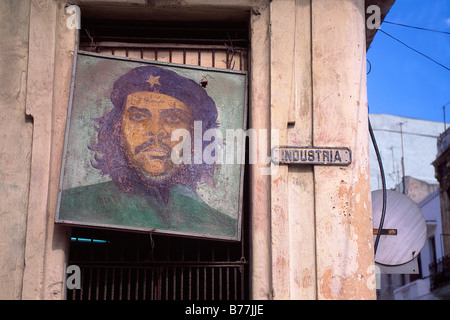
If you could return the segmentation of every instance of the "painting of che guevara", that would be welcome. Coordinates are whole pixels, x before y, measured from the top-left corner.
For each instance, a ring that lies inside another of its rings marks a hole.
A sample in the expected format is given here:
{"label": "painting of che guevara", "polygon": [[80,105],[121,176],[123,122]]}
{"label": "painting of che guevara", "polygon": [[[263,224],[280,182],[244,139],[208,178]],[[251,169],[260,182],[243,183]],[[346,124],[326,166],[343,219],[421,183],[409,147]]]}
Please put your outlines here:
{"label": "painting of che guevara", "polygon": [[[79,51],[76,60],[67,125],[56,222],[74,225],[119,229],[229,240],[240,240],[241,223],[243,171],[243,163],[224,163],[222,155],[227,144],[225,130],[245,129],[246,117],[246,73],[211,68],[193,67],[106,56]],[[200,83],[205,77],[209,80],[207,87]]]}

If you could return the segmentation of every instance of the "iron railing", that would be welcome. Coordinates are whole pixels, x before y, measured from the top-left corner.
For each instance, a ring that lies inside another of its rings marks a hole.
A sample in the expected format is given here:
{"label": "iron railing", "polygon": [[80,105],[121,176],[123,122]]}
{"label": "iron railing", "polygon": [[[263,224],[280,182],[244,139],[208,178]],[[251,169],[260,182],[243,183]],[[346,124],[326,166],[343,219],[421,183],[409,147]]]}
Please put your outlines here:
{"label": "iron railing", "polygon": [[79,266],[81,273],[81,288],[67,291],[67,300],[240,300],[248,298],[248,280],[246,276],[248,265],[244,253],[243,243],[213,241],[162,236],[151,236],[144,234],[132,234],[110,231],[98,231],[94,233],[99,239],[92,239],[82,238],[86,235],[93,236],[92,231],[77,229],[73,231],[78,235],[72,238],[69,264]]}
{"label": "iron railing", "polygon": [[431,290],[434,290],[445,285],[450,283],[450,256],[446,256],[434,263],[430,263],[429,267],[431,275],[431,283],[430,281]]}

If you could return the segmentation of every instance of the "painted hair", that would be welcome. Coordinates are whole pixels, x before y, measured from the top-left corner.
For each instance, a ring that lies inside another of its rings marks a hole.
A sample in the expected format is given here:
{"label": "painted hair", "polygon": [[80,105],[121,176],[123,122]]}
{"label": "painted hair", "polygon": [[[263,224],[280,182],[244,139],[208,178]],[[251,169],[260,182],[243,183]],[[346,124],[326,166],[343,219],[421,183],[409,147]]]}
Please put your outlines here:
{"label": "painted hair", "polygon": [[202,121],[202,134],[209,129],[218,127],[217,121],[218,113],[215,103],[203,87],[192,80],[179,75],[173,71],[154,66],[141,66],[133,69],[120,77],[114,84],[110,97],[112,103],[114,107],[111,111],[102,117],[95,120],[97,135],[97,144],[88,148],[96,153],[94,157],[95,161],[91,161],[91,165],[100,171],[102,175],[109,175],[116,185],[126,192],[133,192],[139,189],[151,194],[157,189],[166,203],[170,192],[170,187],[178,183],[183,184],[194,190],[199,182],[210,183],[214,174],[214,166],[206,163],[196,164],[192,160],[190,165],[182,165],[178,171],[168,178],[162,181],[149,181],[137,170],[131,164],[126,156],[121,131],[121,125],[122,113],[125,108],[127,97],[132,93],[145,91],[154,92],[171,96],[185,103],[192,110],[195,121]]}

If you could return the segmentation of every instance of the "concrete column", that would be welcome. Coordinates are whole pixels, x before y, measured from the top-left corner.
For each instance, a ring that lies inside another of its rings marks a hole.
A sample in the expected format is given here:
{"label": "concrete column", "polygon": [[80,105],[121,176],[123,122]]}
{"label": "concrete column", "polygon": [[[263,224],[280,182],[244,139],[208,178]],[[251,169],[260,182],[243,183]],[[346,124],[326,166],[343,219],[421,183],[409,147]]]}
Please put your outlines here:
{"label": "concrete column", "polygon": [[0,300],[21,299],[24,260],[25,232],[26,227],[28,200],[28,189],[30,181],[30,173],[32,134],[32,121],[25,116],[25,105],[28,53],[29,19],[30,1],[14,1],[0,0],[0,104],[0,244]]}
{"label": "concrete column", "polygon": [[76,41],[76,30],[67,28],[67,20],[68,16],[65,12],[64,4],[58,3],[57,7],[56,24],[55,73],[53,101],[51,145],[49,181],[47,233],[45,257],[44,299],[65,299],[65,283],[70,241],[70,227],[55,224],[54,221],[56,210],[61,168],[63,155],[63,149],[70,94],[73,64],[74,52],[77,46]]}
{"label": "concrete column", "polygon": [[[267,174],[271,164],[262,162],[267,156],[270,145],[270,109],[270,85],[269,81],[270,71],[270,62],[268,53],[270,49],[269,24],[269,6],[255,8],[252,12],[250,34],[251,45],[250,66],[250,109],[249,116],[250,128],[256,130],[257,136],[257,147],[258,151],[257,162],[250,165],[250,212],[251,218],[250,224],[251,228],[250,241],[251,248],[250,254],[251,298],[259,300],[272,298],[271,258],[270,192],[270,176]],[[260,129],[267,131],[267,136],[262,135]]]}
{"label": "concrete column", "polygon": [[45,251],[45,244],[47,233],[47,207],[49,180],[53,97],[54,62],[55,42],[56,5],[52,0],[42,1],[32,0],[30,14],[30,32],[26,111],[34,120],[31,172],[25,251],[25,263],[22,299],[43,299],[43,294]]}
{"label": "concrete column", "polygon": [[[311,146],[312,142],[311,68],[310,15],[310,0],[284,0],[271,2],[271,48],[270,52],[271,66],[271,130],[279,132],[279,142],[272,138],[272,147],[278,145]],[[299,167],[282,165],[271,175],[271,207],[273,299],[316,299],[315,267],[314,192],[312,166]]]}
{"label": "concrete column", "polygon": [[366,61],[364,0],[312,0],[312,69],[313,91],[313,142],[315,146],[325,146],[348,147],[352,150],[352,165],[345,167],[314,166],[316,243],[317,299],[375,299],[375,291],[371,282],[373,278],[373,229],[371,216],[370,180],[369,163],[368,114],[366,90]]}
{"label": "concrete column", "polygon": [[272,145],[348,147],[353,151],[353,163],[347,167],[281,165],[270,177],[271,237],[271,266],[273,299],[375,299],[373,281],[373,255],[369,168],[366,80],[364,0],[277,0],[270,3],[270,103],[270,123],[272,132],[278,130],[279,140],[272,139]]}
{"label": "concrete column", "polygon": [[29,187],[29,198],[25,248],[25,265],[23,277],[22,299],[61,299],[64,295],[65,264],[68,238],[65,228],[54,225],[54,218],[58,188],[64,138],[66,113],[68,107],[73,55],[75,47],[75,33],[66,27],[66,17],[64,11],[64,4],[55,2],[51,0],[31,0],[28,75],[26,105],[26,112],[34,119],[31,171],[31,179]]}

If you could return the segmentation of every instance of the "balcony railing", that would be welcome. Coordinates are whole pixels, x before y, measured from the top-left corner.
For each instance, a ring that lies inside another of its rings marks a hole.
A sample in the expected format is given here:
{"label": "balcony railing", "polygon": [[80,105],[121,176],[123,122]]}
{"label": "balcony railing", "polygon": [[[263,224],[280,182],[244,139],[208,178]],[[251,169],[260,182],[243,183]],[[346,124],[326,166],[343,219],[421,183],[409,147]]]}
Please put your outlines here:
{"label": "balcony railing", "polygon": [[441,259],[440,259],[435,263],[431,263],[429,266],[430,271],[431,275],[430,290],[434,290],[445,285],[450,283],[450,256],[446,256]]}

